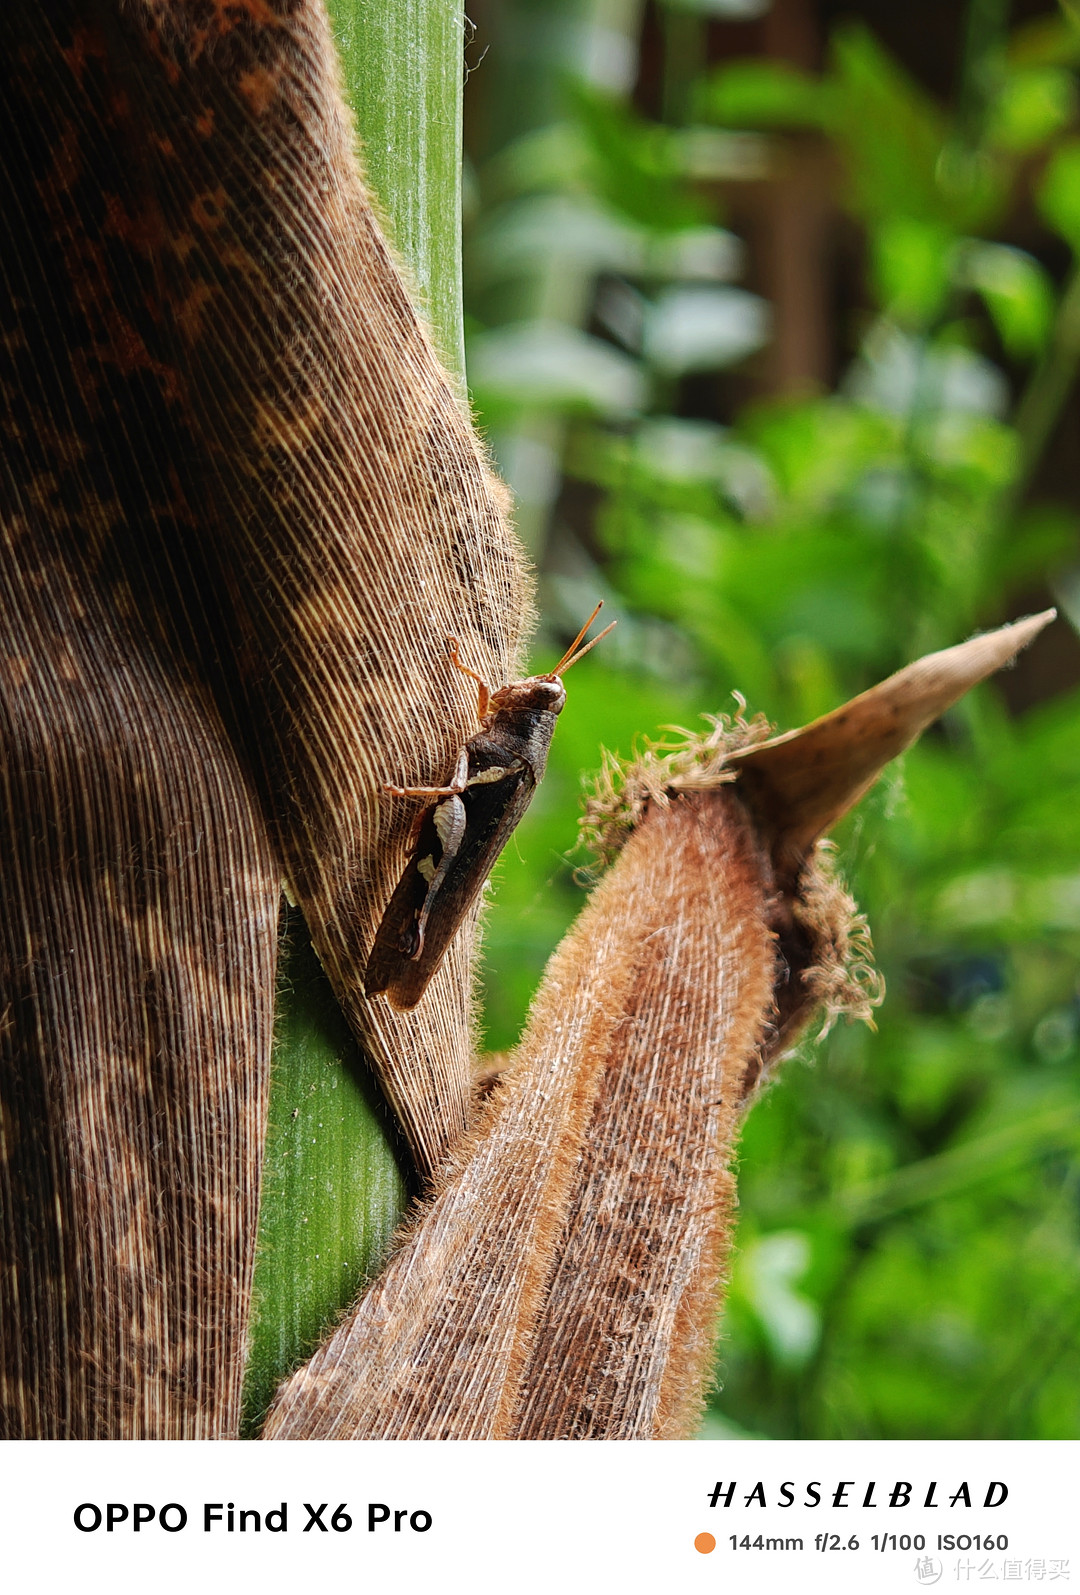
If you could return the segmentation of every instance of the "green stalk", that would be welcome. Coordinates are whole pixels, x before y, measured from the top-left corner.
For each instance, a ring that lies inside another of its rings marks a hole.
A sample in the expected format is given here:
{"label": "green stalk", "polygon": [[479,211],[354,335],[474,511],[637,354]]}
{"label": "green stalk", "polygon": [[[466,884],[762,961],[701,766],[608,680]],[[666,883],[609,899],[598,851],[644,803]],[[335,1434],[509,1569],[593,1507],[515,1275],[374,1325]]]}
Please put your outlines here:
{"label": "green stalk", "polygon": [[396,1137],[374,1079],[340,1011],[298,912],[292,910],[282,950],[270,1102],[253,1296],[251,1339],[244,1394],[245,1433],[255,1432],[280,1381],[312,1353],[328,1329],[381,1264],[407,1200],[406,1180],[395,1153]]}
{"label": "green stalk", "polygon": [[693,87],[705,68],[707,49],[707,14],[669,3],[661,7],[660,15],[663,44],[662,114],[664,122],[679,127],[688,121]]}
{"label": "green stalk", "polygon": [[[380,1266],[408,1197],[397,1137],[370,1072],[345,1022],[298,914],[292,912],[283,946],[245,1401],[245,1433],[254,1434],[280,1381],[311,1354],[330,1326]],[[463,14],[458,0],[328,0],[363,149],[366,170],[384,226],[417,290],[441,354],[463,386],[464,372],[461,296],[460,204]]]}
{"label": "green stalk", "polygon": [[327,0],[345,72],[347,90],[361,135],[363,163],[386,230],[414,281],[442,357],[461,382],[465,376],[461,297],[461,197],[464,13],[460,0]]}
{"label": "green stalk", "polygon": [[999,94],[1003,80],[1007,48],[1010,0],[969,0],[965,31],[957,119],[960,137],[971,150],[976,150],[983,140],[988,111]]}
{"label": "green stalk", "polygon": [[1043,359],[1032,376],[1017,406],[1014,422],[1021,444],[1021,470],[1010,496],[1010,507],[1016,503],[1031,480],[1051,437],[1074,383],[1080,358],[1080,268],[1074,268],[1061,296],[1053,330]]}

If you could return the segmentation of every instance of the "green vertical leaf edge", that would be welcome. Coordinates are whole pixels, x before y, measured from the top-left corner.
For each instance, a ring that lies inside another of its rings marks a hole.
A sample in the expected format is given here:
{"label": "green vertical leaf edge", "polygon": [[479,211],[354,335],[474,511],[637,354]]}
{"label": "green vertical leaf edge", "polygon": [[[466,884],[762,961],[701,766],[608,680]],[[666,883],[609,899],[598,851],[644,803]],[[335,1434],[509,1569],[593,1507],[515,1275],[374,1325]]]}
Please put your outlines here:
{"label": "green vertical leaf edge", "polygon": [[461,384],[465,380],[462,305],[461,192],[465,14],[460,0],[327,0],[361,144],[361,157],[382,223],[414,287],[443,360]]}
{"label": "green vertical leaf edge", "polygon": [[[243,1437],[255,1437],[278,1384],[312,1352],[382,1263],[408,1198],[407,1161],[372,1074],[341,1013],[298,911],[290,910],[283,923],[270,1098],[242,1423]],[[461,151],[464,15],[456,0],[329,0],[328,7],[356,123],[365,170],[384,227],[408,276],[443,360],[464,389],[464,363],[461,300]]]}

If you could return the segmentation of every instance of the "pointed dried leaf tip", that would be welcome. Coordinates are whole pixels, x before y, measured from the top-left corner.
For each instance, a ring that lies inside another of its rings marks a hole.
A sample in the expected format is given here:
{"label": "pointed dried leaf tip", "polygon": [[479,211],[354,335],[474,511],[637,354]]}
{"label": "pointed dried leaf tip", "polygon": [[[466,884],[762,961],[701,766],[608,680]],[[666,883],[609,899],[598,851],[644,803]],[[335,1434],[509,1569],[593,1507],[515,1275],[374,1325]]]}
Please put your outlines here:
{"label": "pointed dried leaf tip", "polygon": [[766,829],[771,832],[774,861],[780,870],[798,870],[814,842],[849,810],[875,782],[885,765],[914,741],[922,731],[976,683],[1011,661],[1057,614],[1051,609],[916,661],[854,699],[807,726],[729,755],[728,767],[739,773],[741,791]]}

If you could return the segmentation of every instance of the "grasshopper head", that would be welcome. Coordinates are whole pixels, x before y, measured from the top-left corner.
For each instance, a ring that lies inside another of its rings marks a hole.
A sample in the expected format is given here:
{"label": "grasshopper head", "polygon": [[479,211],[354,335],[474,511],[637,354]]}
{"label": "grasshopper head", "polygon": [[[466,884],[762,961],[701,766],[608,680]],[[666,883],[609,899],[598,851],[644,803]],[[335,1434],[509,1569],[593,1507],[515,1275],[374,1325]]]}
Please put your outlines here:
{"label": "grasshopper head", "polygon": [[496,690],[491,696],[489,713],[523,713],[546,711],[556,715],[560,713],[566,702],[566,690],[560,678],[554,672],[508,684]]}
{"label": "grasshopper head", "polygon": [[601,601],[555,668],[551,672],[502,687],[491,696],[492,710],[522,710],[535,712],[545,710],[557,715],[562,709],[566,700],[566,691],[561,679],[565,672],[614,628],[614,621],[583,647],[579,646],[602,605]]}

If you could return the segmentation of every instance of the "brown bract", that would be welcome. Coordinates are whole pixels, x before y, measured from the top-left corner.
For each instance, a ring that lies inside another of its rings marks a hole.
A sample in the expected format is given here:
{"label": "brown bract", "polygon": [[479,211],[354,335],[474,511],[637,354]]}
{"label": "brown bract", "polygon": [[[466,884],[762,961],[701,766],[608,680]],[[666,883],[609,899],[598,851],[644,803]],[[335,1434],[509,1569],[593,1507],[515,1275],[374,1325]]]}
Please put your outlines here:
{"label": "brown bract", "polygon": [[[768,867],[738,806],[727,792],[685,800],[651,814],[629,843],[552,961],[513,1066],[495,1092],[486,1121],[456,1152],[439,1193],[352,1316],[280,1393],[263,1432],[267,1438],[386,1438],[633,1437],[668,1431],[693,1395],[711,1339],[720,1234],[729,1185],[726,1163],[745,1067],[770,1008],[774,955],[766,918]],[[671,1361],[667,1319],[685,1309],[688,1289],[708,1318],[692,1373]]]}
{"label": "brown bract", "polygon": [[382,794],[382,780],[439,781],[474,722],[474,705],[444,657],[450,631],[490,680],[513,678],[527,601],[520,558],[482,453],[376,225],[361,181],[327,19],[317,0],[14,0],[0,8],[0,273],[0,411],[5,467],[0,489],[0,1103],[0,1434],[83,1437],[213,1436],[237,1432],[269,1070],[280,879],[287,878],[343,1006],[381,1075],[422,1171],[436,1166],[465,1126],[470,1104],[472,936],[461,936],[414,1016],[366,999],[361,979],[374,928],[402,858],[409,817]]}

